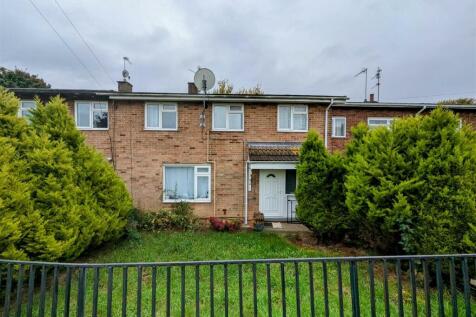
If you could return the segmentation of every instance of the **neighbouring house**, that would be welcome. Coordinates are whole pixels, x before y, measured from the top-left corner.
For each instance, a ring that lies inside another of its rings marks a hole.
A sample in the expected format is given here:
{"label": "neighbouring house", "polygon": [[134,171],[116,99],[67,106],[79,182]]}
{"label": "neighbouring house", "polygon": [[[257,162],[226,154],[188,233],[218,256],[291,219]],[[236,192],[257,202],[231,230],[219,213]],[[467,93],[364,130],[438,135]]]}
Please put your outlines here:
{"label": "neighbouring house", "polygon": [[[136,207],[142,210],[157,210],[183,200],[191,202],[198,217],[204,218],[212,216],[242,218],[245,224],[253,221],[253,214],[258,211],[262,212],[267,220],[286,220],[294,217],[295,204],[294,191],[296,184],[296,166],[299,147],[309,129],[314,129],[323,137],[326,147],[331,151],[342,150],[351,137],[351,128],[363,121],[372,127],[389,125],[394,118],[425,112],[435,108],[436,104],[373,102],[347,102],[346,96],[305,95],[199,95],[194,85],[189,83],[189,93],[165,93],[133,92],[131,83],[119,82],[118,91],[54,89],[11,89],[21,100],[20,116],[27,115],[35,96],[45,100],[56,95],[62,96],[67,102],[77,126],[86,136],[88,142],[102,152],[126,183],[133,198]],[[447,107],[458,113],[463,121],[476,129],[476,105],[448,105]]]}

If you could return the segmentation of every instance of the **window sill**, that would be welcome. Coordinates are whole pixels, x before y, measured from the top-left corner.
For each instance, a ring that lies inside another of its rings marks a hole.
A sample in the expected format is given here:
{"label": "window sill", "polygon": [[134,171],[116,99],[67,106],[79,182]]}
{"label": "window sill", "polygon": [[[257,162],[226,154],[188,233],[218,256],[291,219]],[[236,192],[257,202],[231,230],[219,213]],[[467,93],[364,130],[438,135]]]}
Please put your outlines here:
{"label": "window sill", "polygon": [[306,133],[310,130],[282,130],[278,129],[277,132],[288,133]]}
{"label": "window sill", "polygon": [[215,132],[244,132],[244,129],[239,130],[225,129],[213,129],[210,131]]}
{"label": "window sill", "polygon": [[144,128],[144,131],[157,131],[161,132],[159,131],[172,132],[176,132],[179,130],[177,129],[171,129],[155,128]]}
{"label": "window sill", "polygon": [[178,203],[182,202],[193,203],[211,203],[211,200],[200,200],[186,199],[182,199],[172,200],[166,199],[168,200],[163,200],[163,203]]}
{"label": "window sill", "polygon": [[333,138],[340,139],[344,139],[347,137],[345,136],[331,136]]}
{"label": "window sill", "polygon": [[78,130],[87,131],[106,131],[110,129],[108,128],[89,128],[81,127],[77,127]]}

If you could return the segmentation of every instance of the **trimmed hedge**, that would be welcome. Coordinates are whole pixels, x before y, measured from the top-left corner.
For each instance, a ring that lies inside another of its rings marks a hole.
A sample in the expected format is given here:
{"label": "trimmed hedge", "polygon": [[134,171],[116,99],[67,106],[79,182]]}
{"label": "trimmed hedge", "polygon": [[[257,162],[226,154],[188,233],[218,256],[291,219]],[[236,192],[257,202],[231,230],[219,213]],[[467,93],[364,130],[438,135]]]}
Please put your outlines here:
{"label": "trimmed hedge", "polygon": [[64,101],[57,96],[44,105],[37,99],[37,108],[32,111],[29,125],[24,118],[17,118],[19,100],[14,97],[12,93],[0,88],[0,169],[0,258],[43,260],[53,261],[74,259],[88,248],[119,237],[123,234],[132,205],[130,197],[124,184],[112,167],[99,153],[85,144],[84,138],[77,129]]}

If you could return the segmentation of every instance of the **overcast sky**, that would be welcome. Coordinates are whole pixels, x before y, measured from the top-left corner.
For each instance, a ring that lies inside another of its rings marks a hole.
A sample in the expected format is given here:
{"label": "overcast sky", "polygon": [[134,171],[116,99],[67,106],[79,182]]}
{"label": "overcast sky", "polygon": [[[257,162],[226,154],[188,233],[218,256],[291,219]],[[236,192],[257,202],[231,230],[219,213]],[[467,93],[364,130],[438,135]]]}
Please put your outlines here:
{"label": "overcast sky", "polygon": [[[133,63],[128,67],[135,91],[186,92],[186,82],[193,79],[193,71],[199,66],[211,68],[218,79],[230,79],[236,88],[254,86],[258,82],[267,93],[316,94],[346,95],[355,101],[364,100],[364,77],[353,78],[362,67],[369,68],[369,92],[375,91],[375,80],[371,80],[378,66],[382,67],[381,101],[419,102],[476,95],[476,0],[409,0],[387,1],[378,0],[316,1],[222,1],[185,1],[61,0],[57,0],[105,67],[105,72],[85,46],[53,0],[0,0],[0,66],[25,69],[42,77],[55,88],[115,89],[116,85],[107,74],[115,80],[121,79],[122,57],[127,55]],[[97,80],[99,86],[30,3],[34,2]]]}

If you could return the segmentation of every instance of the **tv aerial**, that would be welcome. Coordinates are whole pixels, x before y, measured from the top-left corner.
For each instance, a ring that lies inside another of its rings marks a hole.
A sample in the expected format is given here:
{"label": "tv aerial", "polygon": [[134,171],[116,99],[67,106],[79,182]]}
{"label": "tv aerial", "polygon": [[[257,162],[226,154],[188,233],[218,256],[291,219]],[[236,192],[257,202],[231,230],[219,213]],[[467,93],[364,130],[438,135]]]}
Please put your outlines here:
{"label": "tv aerial", "polygon": [[207,68],[200,68],[195,72],[194,79],[194,83],[198,90],[206,94],[208,90],[212,89],[215,84],[215,76],[212,71]]}
{"label": "tv aerial", "polygon": [[365,66],[360,72],[355,75],[354,74],[354,78],[359,76],[363,74],[365,74],[365,87],[364,98],[364,102],[367,102],[367,74],[368,70]]}
{"label": "tv aerial", "polygon": [[124,81],[128,81],[129,78],[130,80],[130,75],[128,70],[126,68],[126,63],[127,61],[130,65],[132,63],[128,57],[123,57],[123,68],[122,73],[123,79]]}
{"label": "tv aerial", "polygon": [[380,84],[380,82],[382,70],[380,67],[378,67],[375,76],[371,79],[376,79],[377,81],[376,85],[373,87],[371,88],[377,87],[377,101],[379,101],[380,89],[381,82]]}

